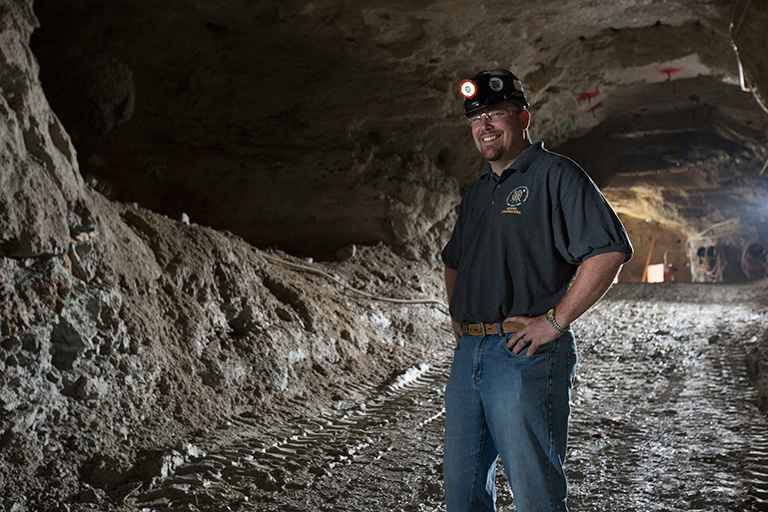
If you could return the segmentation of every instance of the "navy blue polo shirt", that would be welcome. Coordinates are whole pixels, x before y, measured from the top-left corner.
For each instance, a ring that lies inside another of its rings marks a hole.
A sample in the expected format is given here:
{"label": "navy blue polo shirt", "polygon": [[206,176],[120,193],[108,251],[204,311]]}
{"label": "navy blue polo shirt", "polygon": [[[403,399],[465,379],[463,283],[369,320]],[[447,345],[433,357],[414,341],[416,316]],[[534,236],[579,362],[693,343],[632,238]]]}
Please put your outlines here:
{"label": "navy blue polo shirt", "polygon": [[608,252],[624,252],[627,261],[632,257],[633,249],[622,223],[590,177],[572,160],[544,149],[541,141],[524,150],[499,177],[487,165],[481,176],[471,187],[462,199],[456,224],[451,237],[441,254],[445,266],[458,271],[450,307],[451,314],[457,322],[498,322],[509,316],[539,316],[555,306],[565,293],[580,264],[589,257]]}

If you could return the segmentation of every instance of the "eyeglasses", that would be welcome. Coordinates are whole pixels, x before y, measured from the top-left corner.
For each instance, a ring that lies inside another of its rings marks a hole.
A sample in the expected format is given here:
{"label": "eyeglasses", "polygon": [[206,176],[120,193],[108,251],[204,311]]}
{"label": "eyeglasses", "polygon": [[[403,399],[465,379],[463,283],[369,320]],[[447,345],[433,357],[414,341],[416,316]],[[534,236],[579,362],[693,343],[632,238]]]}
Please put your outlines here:
{"label": "eyeglasses", "polygon": [[479,114],[473,115],[467,118],[471,126],[475,126],[480,125],[484,117],[488,121],[492,123],[499,121],[504,118],[510,115],[514,112],[519,112],[519,110],[509,108],[505,110],[496,110]]}

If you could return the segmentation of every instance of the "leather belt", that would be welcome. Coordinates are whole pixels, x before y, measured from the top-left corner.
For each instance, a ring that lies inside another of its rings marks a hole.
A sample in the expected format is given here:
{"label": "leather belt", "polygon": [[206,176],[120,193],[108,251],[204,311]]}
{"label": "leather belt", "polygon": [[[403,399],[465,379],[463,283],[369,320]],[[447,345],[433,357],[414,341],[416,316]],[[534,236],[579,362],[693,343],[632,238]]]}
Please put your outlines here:
{"label": "leather belt", "polygon": [[[498,323],[469,323],[467,324],[463,324],[464,332],[469,335],[482,337],[487,335],[498,334]],[[525,326],[522,324],[515,322],[503,322],[502,327],[503,333],[506,334],[516,332],[522,330]]]}

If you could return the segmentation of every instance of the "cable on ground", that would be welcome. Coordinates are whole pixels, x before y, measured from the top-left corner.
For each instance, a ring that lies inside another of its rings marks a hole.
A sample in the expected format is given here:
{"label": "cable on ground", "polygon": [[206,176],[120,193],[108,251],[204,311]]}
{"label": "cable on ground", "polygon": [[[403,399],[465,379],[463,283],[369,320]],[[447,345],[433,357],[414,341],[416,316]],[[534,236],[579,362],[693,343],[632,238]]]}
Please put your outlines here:
{"label": "cable on ground", "polygon": [[429,304],[438,306],[444,314],[448,314],[449,308],[447,304],[435,299],[399,299],[379,296],[354,288],[335,276],[327,272],[308,265],[291,262],[281,258],[261,253],[267,261],[310,272],[320,275],[330,280],[348,290],[354,293],[372,300],[401,304]]}

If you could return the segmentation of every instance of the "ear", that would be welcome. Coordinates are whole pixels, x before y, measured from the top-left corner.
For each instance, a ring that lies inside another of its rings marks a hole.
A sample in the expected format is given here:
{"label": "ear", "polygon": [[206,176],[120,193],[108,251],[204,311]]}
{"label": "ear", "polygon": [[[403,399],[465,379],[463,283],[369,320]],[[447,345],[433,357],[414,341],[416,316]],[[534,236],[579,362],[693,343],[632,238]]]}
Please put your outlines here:
{"label": "ear", "polygon": [[523,110],[519,112],[519,119],[522,126],[523,130],[527,130],[529,128],[531,119],[530,112],[526,110]]}

